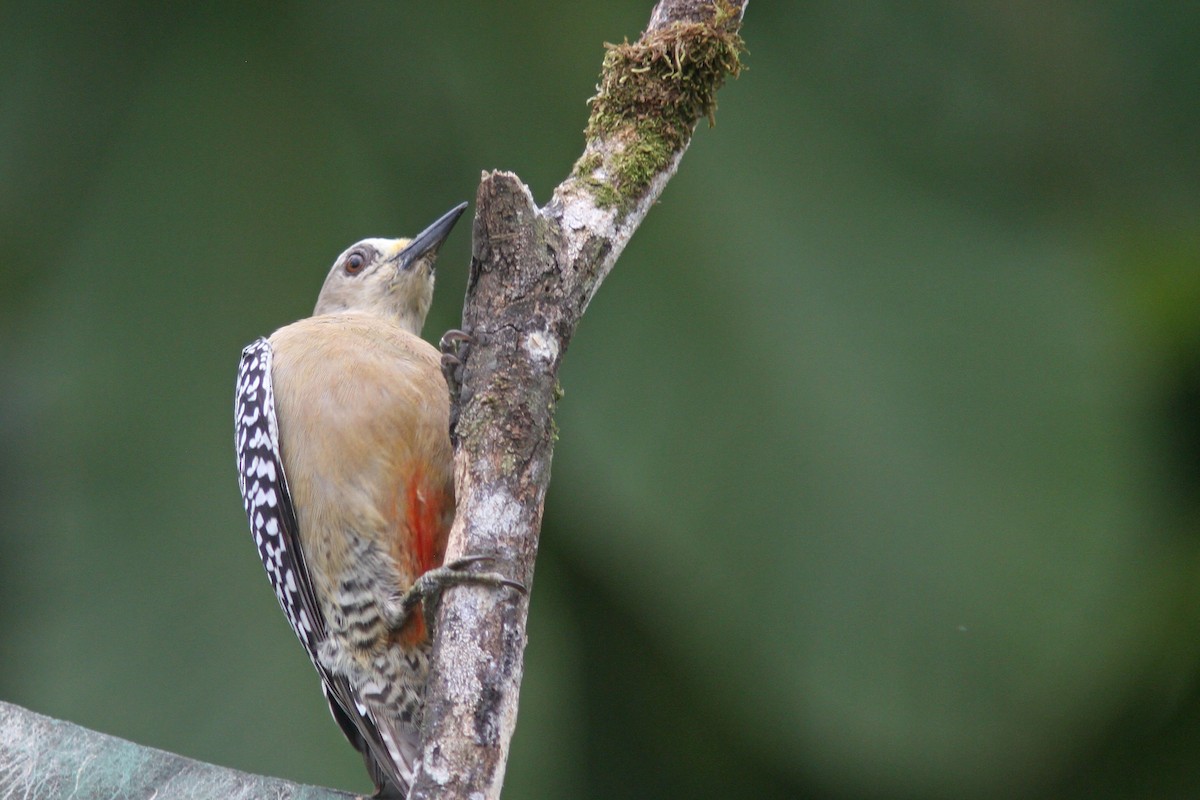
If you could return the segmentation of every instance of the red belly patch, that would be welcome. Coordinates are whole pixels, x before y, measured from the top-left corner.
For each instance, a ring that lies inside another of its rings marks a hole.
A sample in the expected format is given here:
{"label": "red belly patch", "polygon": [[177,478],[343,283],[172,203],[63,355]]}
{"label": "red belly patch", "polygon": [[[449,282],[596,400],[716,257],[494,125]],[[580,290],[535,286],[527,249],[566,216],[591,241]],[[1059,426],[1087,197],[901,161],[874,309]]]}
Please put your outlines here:
{"label": "red belly patch", "polygon": [[426,484],[422,473],[419,469],[413,471],[406,488],[406,522],[410,534],[413,559],[418,575],[440,565],[439,542],[445,537],[441,528],[444,516],[445,495],[442,491],[430,489]]}

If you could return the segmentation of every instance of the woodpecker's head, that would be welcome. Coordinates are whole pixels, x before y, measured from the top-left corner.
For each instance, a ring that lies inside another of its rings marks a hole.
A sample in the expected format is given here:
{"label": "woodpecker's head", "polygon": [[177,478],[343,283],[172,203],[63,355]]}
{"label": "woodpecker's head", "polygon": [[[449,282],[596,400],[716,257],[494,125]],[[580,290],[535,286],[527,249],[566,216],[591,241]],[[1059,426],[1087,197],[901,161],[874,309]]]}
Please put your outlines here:
{"label": "woodpecker's head", "polygon": [[354,244],[338,257],[324,282],[314,312],[318,315],[351,311],[378,314],[392,319],[418,336],[431,303],[434,285],[434,265],[438,249],[468,204],[461,203],[412,239],[393,239],[369,238]]}

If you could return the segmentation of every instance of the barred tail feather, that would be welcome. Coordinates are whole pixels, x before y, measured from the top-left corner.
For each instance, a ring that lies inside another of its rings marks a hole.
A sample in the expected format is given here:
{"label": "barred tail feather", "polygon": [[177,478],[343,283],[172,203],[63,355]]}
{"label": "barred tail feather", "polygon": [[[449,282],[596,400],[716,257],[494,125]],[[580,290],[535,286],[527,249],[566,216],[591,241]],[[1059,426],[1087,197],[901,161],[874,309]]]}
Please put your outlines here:
{"label": "barred tail feather", "polygon": [[375,721],[378,733],[391,758],[397,773],[403,785],[399,787],[403,795],[406,795],[411,784],[419,754],[419,732],[412,724],[403,721],[394,716],[394,709],[391,714],[377,712],[384,710],[373,708],[371,715]]}

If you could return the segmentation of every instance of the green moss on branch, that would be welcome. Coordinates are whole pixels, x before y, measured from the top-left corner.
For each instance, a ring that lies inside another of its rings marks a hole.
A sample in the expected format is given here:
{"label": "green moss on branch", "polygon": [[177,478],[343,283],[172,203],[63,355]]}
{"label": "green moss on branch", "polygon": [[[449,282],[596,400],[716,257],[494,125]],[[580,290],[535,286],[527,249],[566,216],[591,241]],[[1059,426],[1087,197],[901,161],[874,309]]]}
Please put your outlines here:
{"label": "green moss on branch", "polygon": [[728,75],[739,75],[744,42],[738,34],[740,14],[727,0],[714,0],[708,8],[710,17],[702,22],[676,22],[643,35],[636,43],[608,44],[597,94],[590,100],[591,112],[586,133],[588,141],[585,153],[575,165],[574,174],[590,187],[598,205],[628,210],[655,176],[666,168],[674,154],[685,147],[700,117],[706,117],[713,125],[717,93]]}

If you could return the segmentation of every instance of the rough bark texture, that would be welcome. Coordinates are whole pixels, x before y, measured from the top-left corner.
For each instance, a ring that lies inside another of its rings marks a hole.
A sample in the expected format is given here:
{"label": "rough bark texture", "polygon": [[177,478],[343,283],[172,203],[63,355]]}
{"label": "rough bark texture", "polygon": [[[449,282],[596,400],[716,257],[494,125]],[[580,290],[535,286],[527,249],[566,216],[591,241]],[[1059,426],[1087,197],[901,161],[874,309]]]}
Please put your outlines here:
{"label": "rough bark texture", "polygon": [[17,798],[24,800],[62,800],[66,798],[141,798],[205,800],[230,800],[268,798],[279,800],[352,800],[353,795],[240,772],[207,764],[123,740],[31,712],[16,705],[0,702],[0,799]]}
{"label": "rough bark texture", "polygon": [[[511,172],[485,173],[478,191],[473,250],[462,327],[475,338],[464,362],[457,428],[456,473],[458,512],[450,537],[448,559],[471,554],[497,554],[500,569],[530,588],[555,437],[553,418],[558,395],[557,376],[561,361],[582,314],[632,234],[675,171],[699,118],[713,116],[715,93],[728,73],[737,74],[741,41],[737,35],[746,0],[664,0],[655,7],[648,29],[636,43],[609,46],[597,96],[593,98],[584,154],[544,208],[537,208],[527,187]],[[468,585],[453,588],[443,596],[427,694],[422,760],[410,798],[498,799],[515,722],[524,651],[528,598],[509,591]]]}

